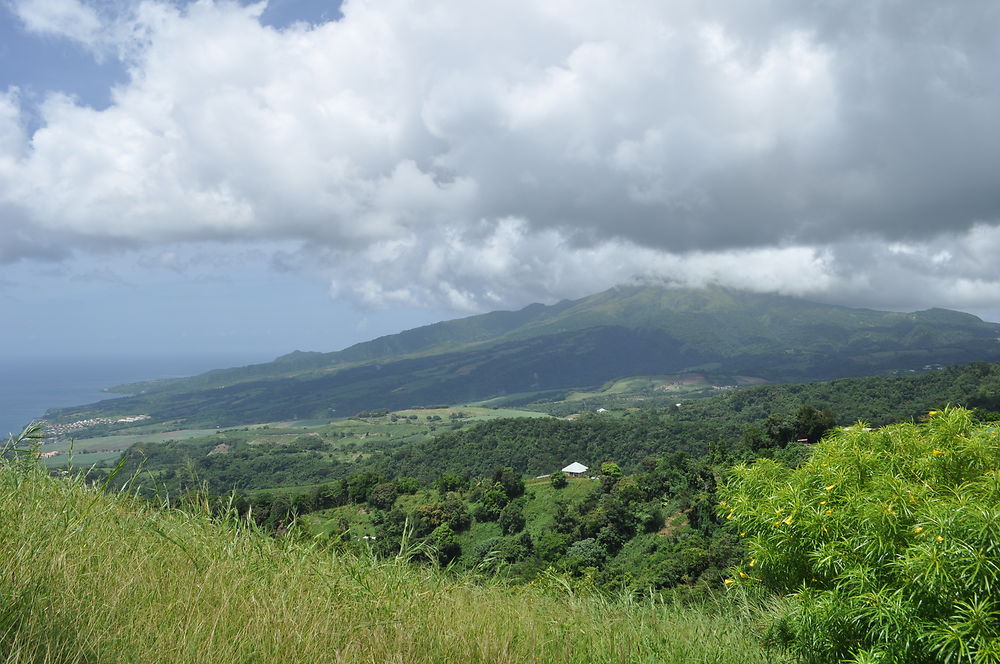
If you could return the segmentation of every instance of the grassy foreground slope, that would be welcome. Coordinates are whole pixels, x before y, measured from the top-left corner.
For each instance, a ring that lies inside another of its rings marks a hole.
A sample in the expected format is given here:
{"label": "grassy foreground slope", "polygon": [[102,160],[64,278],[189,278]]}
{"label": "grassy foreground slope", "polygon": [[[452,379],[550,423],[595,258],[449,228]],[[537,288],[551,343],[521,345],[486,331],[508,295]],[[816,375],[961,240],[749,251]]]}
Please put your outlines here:
{"label": "grassy foreground slope", "polygon": [[0,659],[8,663],[225,662],[609,662],[773,662],[776,656],[761,650],[746,611],[727,602],[694,608],[573,591],[558,578],[522,588],[453,575],[423,566],[335,553],[315,543],[289,537],[272,539],[233,520],[221,522],[187,512],[154,508],[127,494],[107,495],[80,482],[49,477],[31,461],[0,461]]}

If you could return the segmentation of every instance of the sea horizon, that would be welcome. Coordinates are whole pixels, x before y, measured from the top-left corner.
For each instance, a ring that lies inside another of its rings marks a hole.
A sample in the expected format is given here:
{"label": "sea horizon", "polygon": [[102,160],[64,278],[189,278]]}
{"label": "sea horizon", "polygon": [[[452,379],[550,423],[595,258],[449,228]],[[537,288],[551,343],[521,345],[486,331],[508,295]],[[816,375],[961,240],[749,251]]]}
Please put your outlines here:
{"label": "sea horizon", "polygon": [[212,370],[270,361],[279,355],[266,353],[193,354],[130,356],[0,357],[0,437],[6,438],[9,433],[17,434],[25,425],[42,418],[47,409],[81,405],[123,396],[106,390],[125,384],[148,380],[186,377]]}

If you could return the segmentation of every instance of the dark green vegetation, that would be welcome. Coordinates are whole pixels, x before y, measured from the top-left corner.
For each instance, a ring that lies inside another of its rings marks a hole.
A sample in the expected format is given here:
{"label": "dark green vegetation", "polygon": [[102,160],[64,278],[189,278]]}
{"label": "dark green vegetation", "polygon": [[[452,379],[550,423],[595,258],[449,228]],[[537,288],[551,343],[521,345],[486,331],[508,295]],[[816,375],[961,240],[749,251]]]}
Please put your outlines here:
{"label": "dark green vegetation", "polygon": [[154,422],[179,426],[231,426],[291,419],[328,419],[366,410],[491,400],[495,403],[526,404],[543,398],[561,400],[573,391],[597,389],[609,381],[631,376],[695,373],[707,376],[750,377],[776,382],[805,381],[913,370],[968,361],[1000,359],[1000,327],[967,314],[937,309],[914,313],[890,313],[817,304],[793,298],[712,288],[700,291],[654,287],[628,287],[550,306],[533,305],[516,312],[498,312],[440,323],[363,343],[335,353],[293,353],[268,364],[210,372],[199,377],[121,387],[132,396],[83,407],[51,411],[52,420],[71,421],[97,416],[147,414]]}
{"label": "dark green vegetation", "polygon": [[[812,442],[831,426],[866,418],[907,419],[949,402],[977,405],[979,417],[992,417],[1000,390],[1000,366],[982,363],[906,377],[871,378],[788,386],[764,385],[684,402],[681,407],[585,414],[575,419],[489,417],[513,413],[483,408],[364,412],[357,417],[310,427],[275,425],[224,430],[192,438],[136,445],[127,452],[124,469],[109,484],[114,489],[142,487],[143,495],[167,497],[174,506],[203,505],[222,515],[234,509],[264,532],[305,536],[353,556],[411,560],[511,582],[538,584],[556,573],[565,583],[615,593],[673,592],[688,597],[710,597],[721,584],[725,569],[745,556],[745,548],[732,524],[714,513],[717,485],[731,463],[764,456],[793,467],[805,457]],[[562,488],[558,477],[523,482],[522,477],[552,472],[575,459],[587,463],[599,479],[569,479]],[[110,463],[89,476],[100,481],[111,469]]]}
{"label": "dark green vegetation", "polygon": [[[764,650],[754,632],[751,607],[719,599],[696,605],[682,605],[663,597],[640,598],[596,592],[586,584],[553,572],[531,585],[514,586],[493,575],[460,574],[394,557],[381,559],[292,533],[273,538],[227,509],[211,516],[192,501],[184,510],[150,504],[128,492],[107,493],[76,478],[54,478],[41,471],[28,455],[5,450],[0,453],[0,654],[7,664],[78,664],[138,662],[153,664],[285,664],[406,662],[410,663],[513,664],[539,662],[760,664],[785,660]],[[14,446],[25,448],[32,442],[22,438]]]}
{"label": "dark green vegetation", "polygon": [[752,455],[776,442],[779,446],[804,437],[813,441],[831,422],[843,426],[862,420],[876,426],[909,419],[950,404],[977,408],[979,418],[992,418],[1000,408],[1000,364],[975,363],[907,377],[878,377],[796,385],[766,385],[727,392],[663,409],[614,411],[584,415],[573,421],[553,418],[483,418],[511,414],[507,411],[469,408],[373,413],[311,428],[271,426],[231,430],[185,439],[137,444],[129,450],[130,472],[142,466],[144,483],[165,487],[173,496],[206,483],[212,493],[310,485],[360,472],[373,472],[388,479],[412,475],[428,482],[446,472],[463,476],[484,475],[503,465],[529,476],[549,473],[576,459],[594,467],[607,459],[616,461],[628,472],[636,472],[645,457],[662,457],[682,450],[699,459],[710,451],[718,460],[727,455]]}
{"label": "dark green vegetation", "polygon": [[[225,496],[236,489],[235,504],[269,530],[282,531],[298,516],[311,531],[353,546],[371,546],[379,556],[396,556],[409,540],[447,553],[442,560],[470,570],[487,566],[513,578],[531,580],[550,567],[604,586],[640,589],[711,584],[742,553],[741,545],[712,512],[717,484],[732,463],[765,456],[794,467],[827,430],[865,419],[875,424],[910,419],[953,402],[978,407],[977,418],[997,418],[1000,365],[979,363],[907,377],[866,378],[788,386],[760,386],[684,403],[680,408],[591,413],[570,421],[556,418],[501,418],[474,423],[469,416],[491,410],[374,413],[316,428],[226,430],[206,437],[135,446],[127,452],[124,477],[139,471],[138,483],[179,499],[192,495]],[[518,489],[521,477],[550,473],[575,460],[587,463],[601,480],[574,479],[562,490],[545,478]]]}
{"label": "dark green vegetation", "polygon": [[932,412],[923,424],[897,424],[874,432],[857,428],[836,431],[819,443],[808,461],[794,469],[767,460],[733,470],[722,492],[721,515],[746,534],[750,550],[749,560],[737,569],[729,584],[753,591],[786,594],[772,620],[771,639],[790,648],[800,661],[819,664],[842,662],[885,662],[914,663],[993,662],[1000,660],[1000,429],[995,423],[976,424],[970,412],[958,409]]}
{"label": "dark green vegetation", "polygon": [[520,581],[535,581],[554,571],[612,590],[649,591],[687,585],[704,595],[719,587],[724,572],[744,550],[737,537],[715,516],[713,507],[717,468],[681,453],[664,458],[647,460],[642,471],[628,476],[615,463],[603,463],[597,478],[569,478],[561,488],[545,478],[524,482],[508,468],[470,479],[448,474],[423,487],[411,478],[390,481],[369,473],[354,475],[294,496],[257,495],[252,512],[263,525],[282,530],[296,513],[307,513],[296,526],[348,549],[370,550],[380,557],[396,557],[411,549],[422,560],[424,550],[432,550],[436,563]]}
{"label": "dark green vegetation", "polygon": [[[545,414],[522,411],[479,408],[439,408],[388,412],[368,412],[322,425],[302,426],[283,423],[220,430],[164,439],[167,434],[136,435],[136,442],[125,451],[127,476],[140,471],[144,487],[175,495],[193,488],[206,489],[217,494],[236,489],[241,491],[313,485],[354,472],[369,465],[371,457],[424,441],[436,435],[502,416],[531,420]],[[102,461],[89,475],[100,479],[115,466],[117,459]],[[52,467],[66,466],[67,456],[58,456],[48,461]],[[46,450],[68,447],[69,441],[46,446]],[[88,441],[84,450],[100,447],[100,443]]]}
{"label": "dark green vegetation", "polygon": [[[977,408],[982,419],[1000,415],[1000,364],[974,363],[912,376],[863,378],[794,385],[765,385],[724,392],[714,397],[687,401],[663,409],[614,411],[586,414],[573,421],[558,419],[498,419],[383,452],[374,453],[367,462],[369,468],[388,475],[400,474],[429,478],[443,472],[482,474],[504,464],[530,476],[550,472],[576,459],[591,465],[611,459],[633,472],[644,458],[683,451],[699,457],[709,452],[751,454],[775,441],[781,445],[804,438],[813,443],[828,426],[846,426],[861,420],[876,426],[909,419],[950,404]],[[561,413],[563,404],[544,407]],[[813,409],[799,413],[804,406]]]}

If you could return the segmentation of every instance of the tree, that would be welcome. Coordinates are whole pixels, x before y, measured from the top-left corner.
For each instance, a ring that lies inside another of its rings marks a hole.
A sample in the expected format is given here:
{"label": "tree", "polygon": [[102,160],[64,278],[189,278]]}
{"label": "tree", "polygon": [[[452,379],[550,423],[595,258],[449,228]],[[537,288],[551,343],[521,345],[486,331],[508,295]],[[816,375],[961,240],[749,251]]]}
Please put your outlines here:
{"label": "tree", "polygon": [[444,501],[421,506],[417,511],[418,522],[425,525],[428,531],[442,524],[447,524],[455,533],[467,530],[471,523],[471,518],[465,503],[461,500],[456,498],[450,498]]}
{"label": "tree", "polygon": [[317,509],[325,509],[347,504],[349,500],[347,485],[345,481],[341,480],[334,480],[336,481],[318,486],[315,490],[315,495],[314,502]]}
{"label": "tree", "polygon": [[541,560],[550,562],[555,561],[562,557],[570,543],[570,535],[557,532],[553,530],[545,530],[538,538],[534,545],[534,549],[537,555]]}
{"label": "tree", "polygon": [[523,530],[525,523],[525,519],[523,509],[523,505],[521,501],[513,501],[501,510],[498,521],[501,531],[504,535],[512,535]]}
{"label": "tree", "polygon": [[493,487],[483,490],[481,496],[481,504],[475,508],[474,515],[477,520],[482,522],[491,521],[497,521],[503,508],[507,506],[509,499],[507,495],[503,490],[502,485],[496,483]]}
{"label": "tree", "polygon": [[271,504],[267,517],[263,525],[267,529],[271,531],[278,531],[285,527],[294,519],[295,513],[292,503],[285,494],[279,494]]}
{"label": "tree", "polygon": [[402,477],[395,481],[398,489],[401,494],[411,495],[416,493],[420,488],[420,482],[417,478],[411,477]]}
{"label": "tree", "polygon": [[860,427],[834,431],[814,447],[811,458],[794,470],[769,459],[733,469],[721,493],[720,513],[748,537],[750,560],[736,569],[728,585],[758,587],[787,595],[786,612],[776,619],[771,634],[806,661],[821,664],[845,661],[937,662],[996,661],[1000,632],[1000,609],[996,592],[1000,579],[1000,442],[996,430],[975,423],[969,410],[932,411],[926,423],[896,425],[869,432]]}
{"label": "tree", "polygon": [[370,491],[367,502],[375,508],[386,510],[391,509],[399,495],[399,491],[395,483],[391,482],[385,482],[375,485]]}
{"label": "tree", "polygon": [[606,493],[611,491],[622,477],[622,472],[617,463],[609,461],[601,464],[601,479],[600,477],[602,491]]}
{"label": "tree", "polygon": [[826,432],[836,426],[836,417],[832,412],[821,410],[809,405],[804,405],[797,410],[795,419],[796,439],[804,439],[810,443],[814,443],[821,439]]}
{"label": "tree", "polygon": [[553,516],[553,529],[558,533],[568,535],[574,532],[577,527],[577,520],[570,511],[569,504],[561,497],[556,499]]}
{"label": "tree", "polygon": [[565,488],[568,484],[568,480],[565,474],[561,471],[556,471],[550,475],[550,485],[555,489],[560,489]]}
{"label": "tree", "polygon": [[495,470],[493,476],[493,481],[499,484],[510,501],[524,495],[525,487],[522,478],[509,467],[503,467]]}
{"label": "tree", "polygon": [[443,473],[434,483],[434,488],[443,495],[449,492],[462,491],[468,488],[468,480],[452,473]]}
{"label": "tree", "polygon": [[378,475],[370,472],[363,472],[351,476],[347,478],[347,489],[349,500],[354,503],[360,504],[366,502],[373,488],[380,483],[381,479]]}

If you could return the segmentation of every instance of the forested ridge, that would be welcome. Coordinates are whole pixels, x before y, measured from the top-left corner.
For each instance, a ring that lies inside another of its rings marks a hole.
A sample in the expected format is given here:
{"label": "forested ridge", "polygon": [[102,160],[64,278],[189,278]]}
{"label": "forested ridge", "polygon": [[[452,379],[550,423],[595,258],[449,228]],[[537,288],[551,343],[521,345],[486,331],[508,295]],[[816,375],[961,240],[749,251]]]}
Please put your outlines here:
{"label": "forested ridge", "polygon": [[410,330],[332,353],[293,353],[270,363],[212,372],[186,379],[147,382],[118,389],[132,395],[77,407],[53,409],[47,417],[60,422],[143,413],[154,422],[173,422],[189,427],[224,427],[292,419],[328,419],[375,408],[404,409],[418,406],[489,401],[494,405],[520,405],[545,399],[560,400],[576,390],[596,390],[608,382],[630,376],[697,373],[709,376],[736,376],[785,383],[904,372],[977,360],[1000,360],[1000,326],[960,312],[935,309],[907,314],[832,306],[795,298],[712,287],[699,290],[646,286],[619,288],[550,306],[533,305],[518,312],[495,312]]}
{"label": "forested ridge", "polygon": [[[699,458],[713,447],[722,450],[753,449],[766,439],[798,440],[795,419],[805,405],[832,418],[833,425],[845,426],[861,421],[873,426],[908,420],[951,404],[977,409],[983,419],[1000,410],[1000,363],[974,363],[908,376],[874,377],[792,385],[765,385],[732,390],[704,399],[690,399],[664,407],[581,414],[575,421],[558,418],[501,418],[480,423],[427,421],[408,436],[397,432],[404,427],[389,413],[358,419],[358,427],[381,427],[380,432],[362,433],[348,439],[324,429],[308,431],[288,429],[271,444],[256,444],[269,431],[225,431],[201,438],[135,445],[126,452],[128,473],[141,469],[174,494],[188,485],[204,483],[217,492],[315,484],[362,471],[372,471],[386,477],[415,476],[430,480],[445,472],[468,475],[489,473],[505,465],[530,476],[547,473],[575,460],[591,465],[612,459],[631,472],[643,458],[683,451]],[[537,407],[561,412],[566,404],[543,404]]]}
{"label": "forested ridge", "polygon": [[[834,425],[846,426],[861,421],[873,427],[906,420],[948,405],[959,405],[980,410],[983,418],[1000,410],[1000,363],[974,363],[908,376],[873,377],[791,385],[764,385],[729,391],[714,397],[690,400],[660,408],[634,410],[616,414],[589,413],[572,422],[563,419],[497,420],[443,434],[429,440],[375,455],[366,463],[384,473],[423,476],[444,472],[485,472],[499,465],[509,465],[525,474],[541,474],[574,460],[596,463],[611,459],[630,469],[646,456],[683,451],[699,457],[713,446],[734,450],[745,444],[752,448],[761,437],[794,439],[796,412],[805,405],[830,414]],[[561,413],[577,404],[560,404],[554,407],[540,406]]]}

